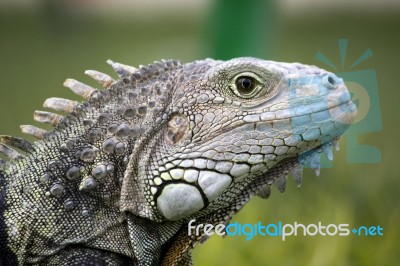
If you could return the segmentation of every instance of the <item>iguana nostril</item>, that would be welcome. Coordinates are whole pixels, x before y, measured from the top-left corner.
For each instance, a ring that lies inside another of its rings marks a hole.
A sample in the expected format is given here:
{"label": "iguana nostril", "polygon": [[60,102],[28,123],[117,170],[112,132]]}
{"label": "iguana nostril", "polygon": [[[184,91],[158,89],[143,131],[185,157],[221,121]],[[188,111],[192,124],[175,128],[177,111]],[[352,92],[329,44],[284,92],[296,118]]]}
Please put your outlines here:
{"label": "iguana nostril", "polygon": [[328,88],[331,89],[335,89],[337,84],[336,77],[333,75],[329,74],[325,76],[324,76],[323,80],[323,84]]}

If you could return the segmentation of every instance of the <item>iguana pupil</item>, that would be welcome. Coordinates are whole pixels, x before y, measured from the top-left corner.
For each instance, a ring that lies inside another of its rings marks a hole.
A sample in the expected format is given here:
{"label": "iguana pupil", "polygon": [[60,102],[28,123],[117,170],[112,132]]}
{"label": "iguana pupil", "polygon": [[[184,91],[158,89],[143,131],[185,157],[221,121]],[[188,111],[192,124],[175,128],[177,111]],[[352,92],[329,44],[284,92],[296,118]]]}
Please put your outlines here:
{"label": "iguana pupil", "polygon": [[253,78],[249,77],[242,77],[238,79],[237,84],[239,92],[244,93],[242,94],[247,94],[251,93],[254,88],[254,86],[255,82]]}

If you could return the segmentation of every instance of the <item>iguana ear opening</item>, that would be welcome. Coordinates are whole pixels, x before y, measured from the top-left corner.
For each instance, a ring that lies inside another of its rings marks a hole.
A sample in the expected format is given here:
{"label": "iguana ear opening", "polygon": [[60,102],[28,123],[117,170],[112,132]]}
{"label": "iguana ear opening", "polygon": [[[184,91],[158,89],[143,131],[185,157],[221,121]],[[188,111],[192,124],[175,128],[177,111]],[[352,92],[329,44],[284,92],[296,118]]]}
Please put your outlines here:
{"label": "iguana ear opening", "polygon": [[174,114],[170,119],[167,126],[166,137],[167,142],[174,145],[180,143],[182,139],[184,141],[185,137],[189,131],[189,122],[187,117],[181,114]]}

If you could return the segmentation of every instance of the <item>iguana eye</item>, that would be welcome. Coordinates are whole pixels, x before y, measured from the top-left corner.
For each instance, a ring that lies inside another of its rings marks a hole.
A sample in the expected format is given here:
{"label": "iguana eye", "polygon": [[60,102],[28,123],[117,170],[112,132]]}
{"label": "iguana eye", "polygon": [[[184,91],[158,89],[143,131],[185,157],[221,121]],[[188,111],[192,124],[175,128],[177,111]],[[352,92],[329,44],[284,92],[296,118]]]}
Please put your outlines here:
{"label": "iguana eye", "polygon": [[260,90],[261,86],[260,85],[261,83],[253,73],[243,73],[239,75],[238,75],[234,78],[232,83],[230,87],[234,94],[242,98],[251,98],[255,96]]}

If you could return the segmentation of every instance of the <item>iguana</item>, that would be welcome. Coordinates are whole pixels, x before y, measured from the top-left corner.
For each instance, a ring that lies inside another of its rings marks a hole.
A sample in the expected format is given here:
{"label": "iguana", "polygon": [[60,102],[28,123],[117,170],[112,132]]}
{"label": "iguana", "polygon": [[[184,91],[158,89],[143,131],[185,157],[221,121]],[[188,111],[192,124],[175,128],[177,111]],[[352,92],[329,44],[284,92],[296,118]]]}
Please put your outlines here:
{"label": "iguana", "polygon": [[35,111],[34,120],[55,126],[49,132],[31,125],[21,125],[22,131],[39,139],[33,144],[19,137],[1,136],[0,150],[10,158],[0,161],[0,263],[7,265],[191,265],[190,251],[195,244],[206,239],[206,235],[188,234],[188,221],[195,219],[196,223],[225,224],[255,195],[267,197],[274,182],[281,191],[285,189],[286,176],[291,172],[297,184],[301,184],[302,164],[308,160],[318,176],[320,155],[323,151],[332,160],[331,147],[350,125],[356,114],[356,108],[342,79],[320,68],[296,63],[283,63],[250,58],[237,58],[227,61],[207,59],[184,64],[176,60],[164,60],[136,68],[108,60],[120,78],[116,80],[105,74],[91,70],[84,72],[101,84],[106,89],[98,90],[72,79],[67,79],[64,85],[85,99],[83,103],[59,98],[48,98],[43,107],[66,113],[65,117],[53,112]]}

